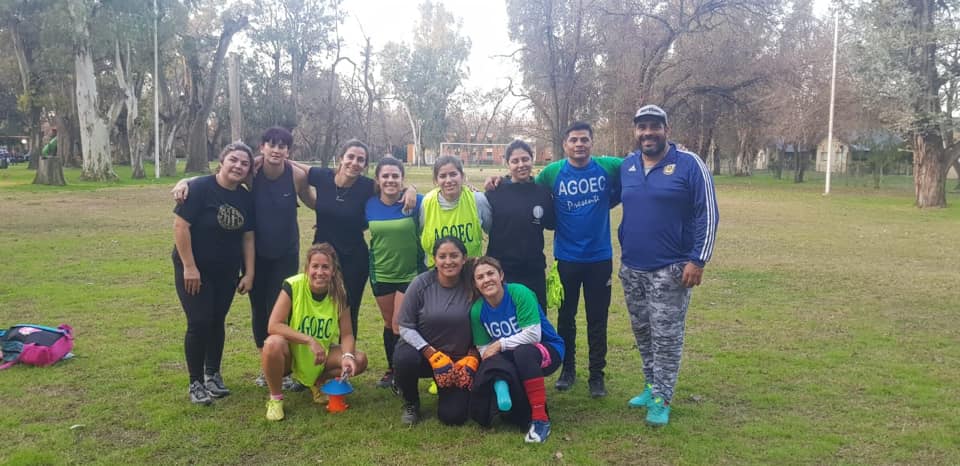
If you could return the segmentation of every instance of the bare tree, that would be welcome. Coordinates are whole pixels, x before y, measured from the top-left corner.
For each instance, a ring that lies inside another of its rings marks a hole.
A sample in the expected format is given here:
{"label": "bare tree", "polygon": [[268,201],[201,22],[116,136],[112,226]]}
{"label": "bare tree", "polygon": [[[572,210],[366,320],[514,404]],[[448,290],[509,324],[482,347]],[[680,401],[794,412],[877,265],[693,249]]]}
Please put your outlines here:
{"label": "bare tree", "polygon": [[470,49],[470,41],[461,35],[460,22],[440,4],[425,0],[419,7],[420,17],[415,28],[412,47],[394,42],[388,43],[381,54],[384,80],[390,83],[395,98],[401,102],[410,120],[418,162],[424,162],[424,146],[436,147],[443,138],[446,128],[449,99],[461,85],[464,73],[462,68]]}
{"label": "bare tree", "polygon": [[218,91],[219,78],[225,55],[233,36],[249,24],[245,15],[234,17],[227,14],[222,19],[222,28],[213,57],[208,67],[201,65],[199,37],[188,37],[184,42],[184,51],[189,72],[190,107],[190,119],[187,136],[187,162],[185,172],[194,172],[205,173],[209,172],[208,151],[208,118]]}

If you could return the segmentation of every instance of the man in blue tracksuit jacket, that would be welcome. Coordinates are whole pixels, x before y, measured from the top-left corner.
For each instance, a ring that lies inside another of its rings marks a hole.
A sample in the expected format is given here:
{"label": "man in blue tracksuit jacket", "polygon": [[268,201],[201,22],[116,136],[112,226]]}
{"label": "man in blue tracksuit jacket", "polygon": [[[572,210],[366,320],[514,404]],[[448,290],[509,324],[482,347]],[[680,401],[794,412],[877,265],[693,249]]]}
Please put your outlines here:
{"label": "man in blue tracksuit jacket", "polygon": [[631,407],[647,407],[647,422],[654,426],[667,424],[683,348],[685,318],[692,287],[700,284],[704,266],[711,258],[717,231],[718,211],[712,177],[702,160],[695,154],[681,150],[667,140],[669,133],[666,112],[653,104],[639,108],[634,118],[635,133],[638,149],[625,158],[620,168],[622,191],[623,217],[618,233],[622,251],[620,276],[635,338],[642,360],[645,382],[643,392],[629,401]]}

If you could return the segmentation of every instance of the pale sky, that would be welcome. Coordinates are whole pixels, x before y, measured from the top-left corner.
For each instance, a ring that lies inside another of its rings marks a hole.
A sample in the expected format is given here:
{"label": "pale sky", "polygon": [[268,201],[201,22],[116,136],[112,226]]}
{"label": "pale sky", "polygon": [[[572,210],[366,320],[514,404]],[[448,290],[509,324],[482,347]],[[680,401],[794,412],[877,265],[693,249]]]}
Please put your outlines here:
{"label": "pale sky", "polygon": [[[472,44],[467,64],[469,71],[465,84],[467,88],[490,89],[506,85],[506,77],[512,76],[515,82],[520,82],[520,73],[509,59],[493,57],[511,52],[513,48],[507,34],[507,16],[505,0],[440,0],[446,9],[461,20],[461,34],[470,38]],[[353,57],[360,57],[360,48],[363,42],[359,26],[370,37],[375,50],[379,51],[389,41],[412,43],[413,26],[419,18],[418,7],[420,0],[346,0],[343,5],[349,16],[343,25],[342,33],[349,48],[346,53]]]}
{"label": "pale sky", "polygon": [[[515,83],[520,83],[522,78],[516,64],[509,59],[495,56],[509,54],[517,47],[509,40],[507,28],[506,0],[436,0],[462,21],[461,33],[471,39],[472,45],[467,64],[469,71],[465,86],[469,89],[478,88],[487,90],[506,85],[506,77],[512,77]],[[372,41],[375,50],[379,51],[387,42],[392,41],[411,43],[413,27],[419,16],[417,7],[421,0],[345,0],[343,6],[349,16],[343,26],[342,33],[348,46],[347,55],[359,58],[363,35],[359,31],[360,24]],[[831,0],[814,0],[815,15],[822,17],[829,15]]]}

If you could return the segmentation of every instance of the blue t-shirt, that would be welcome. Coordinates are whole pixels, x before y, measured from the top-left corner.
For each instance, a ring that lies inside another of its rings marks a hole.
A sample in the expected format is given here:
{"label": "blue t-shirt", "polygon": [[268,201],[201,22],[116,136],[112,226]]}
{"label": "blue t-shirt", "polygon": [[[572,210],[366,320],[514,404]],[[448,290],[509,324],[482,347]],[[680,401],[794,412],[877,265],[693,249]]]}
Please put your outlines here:
{"label": "blue t-shirt", "polygon": [[620,168],[621,159],[613,157],[593,157],[584,168],[575,167],[566,160],[553,162],[537,176],[536,182],[550,188],[554,199],[556,226],[554,238],[554,256],[560,260],[579,263],[590,263],[612,259],[612,250],[609,209],[619,204]]}
{"label": "blue t-shirt", "polygon": [[710,260],[713,250],[719,217],[712,177],[707,167],[697,155],[677,149],[673,143],[668,152],[646,175],[641,155],[637,151],[624,159],[621,169],[623,212],[622,222],[618,230],[618,237],[621,244],[623,264],[633,269],[647,271],[657,270],[675,263],[690,262],[702,267]]}
{"label": "blue t-shirt", "polygon": [[[563,340],[546,317],[544,311],[539,305],[535,294],[523,285],[508,283],[504,288],[504,296],[499,306],[493,307],[484,299],[478,299],[473,305],[471,311],[471,319],[473,323],[474,343],[478,345],[487,344],[520,333],[523,328],[539,323],[541,328],[541,343],[548,344],[556,350],[561,361],[564,356],[565,348]],[[477,321],[481,327],[476,326]]]}

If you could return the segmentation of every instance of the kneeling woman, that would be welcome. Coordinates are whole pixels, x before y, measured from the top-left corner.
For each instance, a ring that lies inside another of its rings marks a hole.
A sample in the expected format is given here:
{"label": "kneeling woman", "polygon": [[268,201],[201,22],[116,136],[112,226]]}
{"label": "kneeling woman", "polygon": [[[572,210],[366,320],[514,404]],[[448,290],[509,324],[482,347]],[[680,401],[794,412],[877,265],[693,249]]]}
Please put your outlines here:
{"label": "kneeling woman", "polygon": [[545,442],[550,433],[550,424],[546,408],[546,395],[544,379],[559,367],[564,355],[564,343],[546,317],[534,293],[522,284],[505,284],[501,265],[496,259],[485,256],[474,260],[473,279],[479,299],[473,304],[470,314],[473,339],[483,358],[471,394],[471,417],[482,425],[489,425],[497,412],[504,412],[506,418],[520,425],[531,424],[524,440],[529,443]]}
{"label": "kneeling woman", "polygon": [[417,387],[419,378],[433,377],[438,387],[438,418],[443,424],[458,425],[466,422],[470,386],[479,362],[477,353],[472,344],[469,316],[472,284],[469,271],[464,271],[467,249],[457,237],[445,236],[434,242],[432,254],[436,267],[415,277],[408,287],[401,306],[398,322],[401,340],[394,351],[394,379],[404,400],[404,410],[401,419],[404,424],[412,425],[420,420],[420,402]]}
{"label": "kneeling woman", "polygon": [[361,374],[366,368],[368,362],[364,353],[355,351],[355,341],[343,281],[335,251],[327,242],[312,246],[307,253],[305,271],[285,280],[269,319],[268,328],[269,336],[265,342],[262,354],[262,368],[271,393],[266,415],[268,420],[276,421],[284,419],[282,385],[283,376],[292,373],[294,379],[311,388],[315,402],[322,402],[318,386],[334,377]]}

